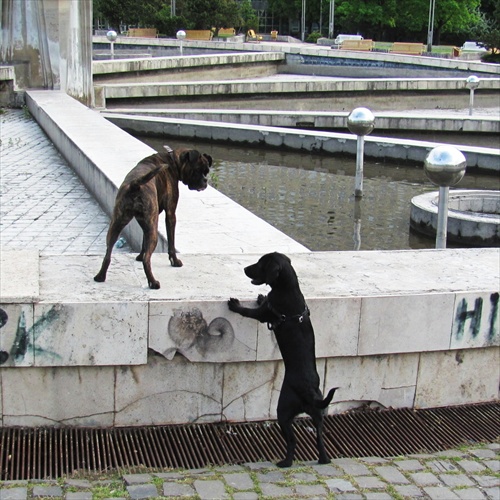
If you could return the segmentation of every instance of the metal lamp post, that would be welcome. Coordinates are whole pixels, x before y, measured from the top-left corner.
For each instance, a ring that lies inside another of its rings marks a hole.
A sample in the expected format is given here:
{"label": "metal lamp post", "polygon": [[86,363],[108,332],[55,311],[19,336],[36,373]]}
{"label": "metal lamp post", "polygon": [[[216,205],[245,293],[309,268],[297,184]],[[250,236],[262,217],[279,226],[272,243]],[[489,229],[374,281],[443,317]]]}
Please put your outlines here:
{"label": "metal lamp post", "polygon": [[115,42],[117,38],[117,33],[113,30],[111,30],[107,32],[106,36],[109,41],[110,41],[111,51],[111,57],[113,60],[114,56],[114,42]]}
{"label": "metal lamp post", "polygon": [[427,42],[427,51],[432,53],[433,35],[434,24],[435,10],[435,1],[437,0],[430,0],[429,9],[428,33]]}
{"label": "metal lamp post", "polygon": [[466,87],[470,90],[469,109],[469,115],[473,115],[474,94],[474,90],[479,86],[480,80],[477,76],[473,75],[470,75],[466,80]]}
{"label": "metal lamp post", "polygon": [[303,43],[305,40],[305,34],[306,14],[306,0],[302,0],[302,4],[301,23],[301,39]]}
{"label": "metal lamp post", "polygon": [[334,16],[335,4],[335,0],[330,0],[329,19],[329,36],[328,34],[329,39],[333,39],[334,37]]}
{"label": "metal lamp post", "polygon": [[362,107],[353,110],[349,115],[347,119],[347,124],[350,131],[358,136],[357,141],[356,171],[355,186],[355,197],[362,197],[363,185],[363,176],[364,136],[372,132],[374,128],[375,118],[373,114],[369,109]]}
{"label": "metal lamp post", "polygon": [[448,208],[449,188],[459,183],[465,174],[466,166],[466,158],[459,150],[452,146],[446,145],[439,146],[430,151],[424,162],[424,170],[430,181],[439,186],[438,217],[437,221],[436,240],[435,248],[439,249],[446,248]]}
{"label": "metal lamp post", "polygon": [[183,41],[186,37],[186,32],[183,30],[179,30],[176,34],[176,36],[180,43],[180,54],[182,57],[183,53]]}

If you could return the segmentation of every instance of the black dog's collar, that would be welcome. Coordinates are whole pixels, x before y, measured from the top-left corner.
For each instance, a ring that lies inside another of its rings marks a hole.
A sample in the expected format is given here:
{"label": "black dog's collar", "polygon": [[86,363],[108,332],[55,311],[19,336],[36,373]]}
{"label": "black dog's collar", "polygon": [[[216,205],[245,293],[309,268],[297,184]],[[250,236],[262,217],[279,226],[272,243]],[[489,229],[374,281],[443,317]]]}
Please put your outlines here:
{"label": "black dog's collar", "polygon": [[275,321],[266,323],[269,330],[273,331],[283,323],[287,321],[297,321],[298,323],[302,323],[306,317],[310,315],[310,312],[307,306],[305,306],[305,310],[300,314],[292,316],[287,316],[278,312],[270,303],[271,302],[267,301],[267,307],[278,317]]}

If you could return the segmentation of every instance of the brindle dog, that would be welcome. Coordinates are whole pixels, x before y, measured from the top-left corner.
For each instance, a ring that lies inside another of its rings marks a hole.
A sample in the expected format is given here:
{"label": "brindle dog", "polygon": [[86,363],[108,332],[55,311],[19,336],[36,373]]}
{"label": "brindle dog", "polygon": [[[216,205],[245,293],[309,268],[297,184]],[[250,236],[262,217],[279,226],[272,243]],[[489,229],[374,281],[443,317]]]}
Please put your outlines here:
{"label": "brindle dog", "polygon": [[301,413],[308,413],[316,429],[316,438],[320,464],[330,463],[322,437],[324,411],[330,403],[337,388],[332,388],[324,399],[319,388],[320,380],[316,367],[314,331],[309,316],[309,310],[299,286],[297,276],[289,258],[285,255],[276,252],[265,255],[256,263],[245,268],[244,271],[254,285],[268,284],[272,289],[266,297],[259,295],[257,300],[258,308],[248,308],[241,305],[238,299],[232,297],[228,302],[229,309],[241,315],[267,324],[269,329],[274,331],[285,366],[285,373],[278,402],[277,413],[278,421],[286,443],[286,457],[276,465],[279,467],[290,467],[293,461],[296,444],[292,423],[295,417]]}
{"label": "brindle dog", "polygon": [[124,227],[135,217],[143,231],[142,249],[136,260],[143,262],[144,271],[151,289],[160,289],[160,283],[154,278],[151,267],[151,256],[157,245],[158,239],[158,226],[159,214],[164,210],[168,245],[168,254],[172,267],[182,267],[182,261],[176,257],[175,241],[176,211],[179,195],[178,181],[183,182],[191,190],[201,191],[207,187],[207,178],[212,162],[211,156],[192,150],[181,149],[173,151],[165,145],[167,151],[154,154],[142,160],[128,173],[118,191],[112,216],[106,239],[107,249],[101,268],[94,280],[98,282],[105,282],[108,267],[110,266],[112,249]]}

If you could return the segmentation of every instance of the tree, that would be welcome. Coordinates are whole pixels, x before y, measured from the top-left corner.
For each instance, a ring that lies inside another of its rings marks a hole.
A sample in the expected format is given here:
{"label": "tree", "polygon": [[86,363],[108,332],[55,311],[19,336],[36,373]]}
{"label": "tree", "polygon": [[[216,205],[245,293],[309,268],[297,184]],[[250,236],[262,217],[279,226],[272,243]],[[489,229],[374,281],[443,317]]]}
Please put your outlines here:
{"label": "tree", "polygon": [[189,22],[192,29],[204,29],[202,30],[216,28],[216,34],[220,28],[226,28],[240,26],[244,23],[241,17],[238,3],[234,0],[185,0],[183,10],[183,14]]}
{"label": "tree", "polygon": [[481,12],[480,19],[472,33],[475,39],[483,46],[491,51],[491,55],[485,55],[482,59],[488,62],[500,62],[500,5],[497,3],[491,13],[491,14]]}
{"label": "tree", "polygon": [[135,0],[93,0],[94,18],[99,18],[106,19],[110,26],[119,33],[121,23],[129,25],[135,25],[143,27],[155,27],[156,15],[165,5],[165,0],[150,0],[138,2]]}

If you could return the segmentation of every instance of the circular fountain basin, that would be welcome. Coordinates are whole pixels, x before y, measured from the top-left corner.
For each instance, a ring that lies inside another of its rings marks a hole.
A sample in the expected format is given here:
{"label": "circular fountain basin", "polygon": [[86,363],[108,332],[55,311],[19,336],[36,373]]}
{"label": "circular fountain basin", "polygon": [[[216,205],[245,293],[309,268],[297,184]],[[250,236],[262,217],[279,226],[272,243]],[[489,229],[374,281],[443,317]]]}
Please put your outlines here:
{"label": "circular fountain basin", "polygon": [[[474,246],[500,246],[500,241],[499,229],[500,225],[500,192],[484,190],[454,190],[449,192],[447,238],[450,242]],[[436,236],[439,191],[434,191],[411,198],[410,224],[413,229],[429,236]]]}

